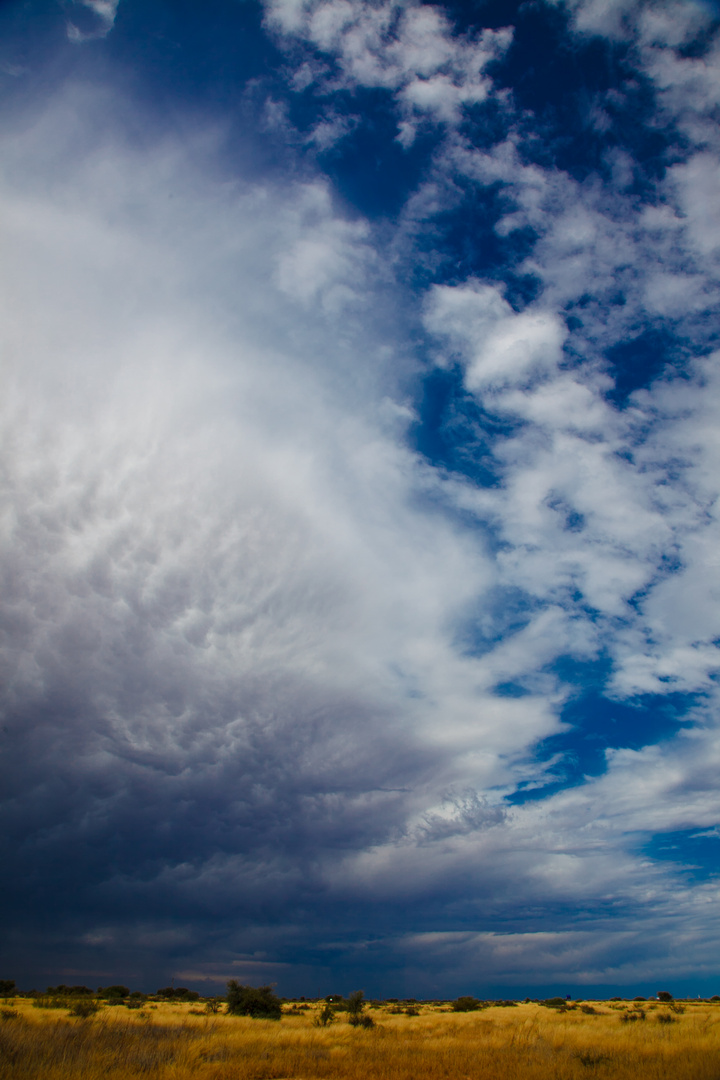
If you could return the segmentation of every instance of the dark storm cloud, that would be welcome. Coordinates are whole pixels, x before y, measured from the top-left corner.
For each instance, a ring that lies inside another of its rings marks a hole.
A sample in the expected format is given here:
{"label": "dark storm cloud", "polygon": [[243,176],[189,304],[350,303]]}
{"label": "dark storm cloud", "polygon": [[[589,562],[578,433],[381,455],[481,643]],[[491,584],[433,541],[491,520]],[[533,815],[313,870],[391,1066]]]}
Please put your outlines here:
{"label": "dark storm cloud", "polygon": [[[682,859],[648,858],[647,838],[717,826],[714,674],[717,669],[716,370],[711,325],[717,291],[717,134],[710,120],[718,82],[714,46],[701,55],[688,47],[705,25],[694,7],[631,8],[619,23],[602,4],[581,4],[553,31],[581,53],[598,30],[625,50],[612,86],[594,87],[583,114],[595,140],[584,170],[544,157],[530,103],[498,89],[493,74],[518,62],[510,23],[461,34],[439,8],[335,3],[270,4],[265,25],[288,65],[255,81],[242,101],[255,129],[229,151],[237,127],[220,113],[167,130],[107,57],[128,48],[137,9],[85,3],[102,25],[63,42],[94,75],[34,89],[6,115],[0,197],[7,221],[3,270],[2,531],[2,708],[6,957],[22,980],[55,982],[73,971],[159,984],[171,978],[272,980],[297,993],[350,989],[335,980],[368,980],[375,992],[454,993],[481,968],[486,985],[629,983],[662,967],[682,980],[706,971],[716,941],[713,877],[689,872]],[[340,203],[318,164],[355,154],[371,130],[381,162],[408,153],[404,208],[393,224],[387,205],[375,221]],[[597,141],[634,108],[625,82],[632,74],[653,90],[643,106],[674,148],[653,181],[620,134],[596,168]],[[623,724],[646,702],[632,737],[614,735],[610,713],[595,724],[607,736],[591,777],[567,765],[588,725],[570,726],[587,693],[595,710],[624,700]],[[454,445],[443,462],[411,448],[424,442],[419,402],[441,373],[449,388],[433,422]],[[460,241],[473,191],[495,263]],[[236,164],[262,141],[284,143],[284,171]],[[672,692],[680,715],[654,723],[651,703]],[[649,359],[621,352],[628,336],[667,350]],[[349,100],[376,101],[367,115]]]}

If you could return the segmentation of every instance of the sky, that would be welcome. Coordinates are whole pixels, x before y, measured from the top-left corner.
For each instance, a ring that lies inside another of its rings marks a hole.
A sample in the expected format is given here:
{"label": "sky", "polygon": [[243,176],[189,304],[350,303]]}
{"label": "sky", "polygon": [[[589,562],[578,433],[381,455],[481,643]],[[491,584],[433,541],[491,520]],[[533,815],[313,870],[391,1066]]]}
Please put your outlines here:
{"label": "sky", "polygon": [[338,993],[425,997],[720,993],[720,748],[718,674],[720,667],[720,5],[692,0],[446,0],[4,0],[0,5],[0,366],[0,654],[2,974],[24,986],[118,982],[149,991],[174,981],[210,993],[234,978],[293,996]]}

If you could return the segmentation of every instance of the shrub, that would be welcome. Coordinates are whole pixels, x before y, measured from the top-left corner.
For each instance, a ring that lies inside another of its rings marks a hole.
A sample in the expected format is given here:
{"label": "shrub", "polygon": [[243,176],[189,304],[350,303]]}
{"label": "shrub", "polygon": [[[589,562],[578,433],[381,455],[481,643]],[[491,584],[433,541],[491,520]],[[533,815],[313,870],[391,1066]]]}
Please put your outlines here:
{"label": "shrub", "polygon": [[9,1008],[2,1008],[0,1011],[0,1018],[5,1021],[18,1018],[19,1014],[18,1010]]}
{"label": "shrub", "polygon": [[320,1011],[316,1016],[314,1021],[315,1025],[324,1027],[334,1022],[335,1020],[335,1012],[330,1003],[326,1001]]}
{"label": "shrub", "polygon": [[128,997],[130,993],[129,988],[123,985],[115,984],[106,988],[98,987],[97,993],[99,997],[107,999],[114,1003],[118,1001],[122,1002],[122,1000]]}
{"label": "shrub", "polygon": [[361,989],[350,994],[346,1001],[346,1008],[351,1017],[361,1015],[365,1006],[364,993]]}
{"label": "shrub", "polygon": [[348,1021],[352,1026],[357,1027],[370,1028],[374,1026],[374,1022],[371,1017],[363,1014],[365,1003],[363,991],[359,990],[350,994],[346,1001],[347,1010],[349,1014]]}
{"label": "shrub", "polygon": [[0,979],[0,997],[7,998],[15,995],[16,987],[15,980],[7,979]]}
{"label": "shrub", "polygon": [[663,1024],[668,1024],[676,1022],[675,1017],[669,1013],[657,1013],[657,1022]]}
{"label": "shrub", "polygon": [[262,1019],[280,1020],[282,1013],[282,1008],[280,1000],[273,992],[271,986],[265,986],[257,988],[240,984],[235,980],[230,980],[227,985],[227,1013],[234,1015],[242,1015]]}
{"label": "shrub", "polygon": [[646,1015],[643,1009],[637,1009],[623,1013],[620,1018],[621,1022],[628,1022],[646,1019]]}
{"label": "shrub", "polygon": [[351,1014],[348,1020],[348,1023],[355,1027],[361,1027],[365,1029],[371,1028],[375,1026],[375,1022],[369,1015],[363,1014]]}
{"label": "shrub", "polygon": [[460,996],[452,1002],[452,1010],[458,1012],[465,1012],[478,1010],[481,1006],[481,1002],[477,999],[471,996]]}
{"label": "shrub", "polygon": [[186,987],[181,987],[175,988],[171,986],[159,989],[156,993],[157,997],[168,1000],[189,1001],[198,1001],[200,996],[199,992],[190,990]]}
{"label": "shrub", "polygon": [[80,999],[74,1002],[70,1008],[70,1015],[83,1019],[86,1019],[98,1012],[99,1006],[95,1000]]}
{"label": "shrub", "polygon": [[672,994],[667,991],[659,991],[656,996],[659,1001],[670,1002],[674,1000]]}

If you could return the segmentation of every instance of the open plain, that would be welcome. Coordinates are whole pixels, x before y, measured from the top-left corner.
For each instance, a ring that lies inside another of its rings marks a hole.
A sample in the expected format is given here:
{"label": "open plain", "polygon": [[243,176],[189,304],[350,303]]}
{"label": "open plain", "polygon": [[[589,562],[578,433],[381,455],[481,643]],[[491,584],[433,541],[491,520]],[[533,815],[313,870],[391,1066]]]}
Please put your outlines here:
{"label": "open plain", "polygon": [[74,1018],[67,1009],[37,1009],[29,999],[19,999],[0,1010],[0,1080],[148,1080],[376,1080],[577,1080],[595,1077],[622,1080],[717,1080],[720,1075],[720,1003],[686,1002],[671,1009],[656,1002],[586,1002],[561,1011],[533,1002],[511,1007],[490,1006],[476,1012],[456,1013],[447,1004],[419,1004],[415,1016],[387,1003],[367,1010],[375,1025],[368,1029],[351,1027],[341,1013],[327,1027],[318,1026],[320,1005],[286,1005],[280,1022],[208,1013],[200,1005],[158,1003],[131,1010],[123,1006],[105,1006],[89,1018]]}

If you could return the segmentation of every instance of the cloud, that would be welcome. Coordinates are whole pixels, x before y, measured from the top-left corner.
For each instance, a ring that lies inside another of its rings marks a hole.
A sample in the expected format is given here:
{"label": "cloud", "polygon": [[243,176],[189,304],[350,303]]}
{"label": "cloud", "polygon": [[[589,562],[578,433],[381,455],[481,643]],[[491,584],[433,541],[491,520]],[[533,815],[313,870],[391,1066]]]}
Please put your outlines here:
{"label": "cloud", "polygon": [[68,22],[67,35],[69,40],[77,43],[106,37],[114,25],[120,0],[73,0],[93,14],[93,25],[84,29],[79,27],[72,21]]}
{"label": "cloud", "polygon": [[[717,147],[710,138],[678,153],[654,179],[626,145],[584,177],[538,150],[537,130],[507,102],[501,134],[475,137],[470,106],[493,92],[486,68],[510,43],[509,30],[459,34],[439,8],[331,2],[269,5],[267,23],[289,51],[288,95],[315,87],[325,99],[304,143],[318,152],[341,145],[357,128],[339,106],[346,91],[381,87],[392,97],[405,144],[426,121],[441,125],[442,139],[394,229],[344,207],[290,125],[284,100],[265,110],[264,126],[286,140],[288,167],[249,178],[228,165],[221,126],[158,134],[140,101],[128,105],[144,139],[128,136],[113,86],[72,87],[3,125],[3,385],[2,706],[7,765],[5,851],[16,956],[37,942],[50,881],[58,912],[51,952],[205,974],[283,970],[301,993],[309,971],[359,972],[376,962],[450,988],[481,966],[499,980],[632,981],[661,969],[684,977],[716,937],[713,882],[693,880],[686,865],[650,859],[643,846],[655,832],[716,827],[717,515],[717,356],[713,349],[718,244],[710,205],[717,185]],[[662,13],[578,8],[577,27],[637,35],[640,72],[655,81],[665,128],[677,121],[686,138],[707,131],[714,77],[712,48],[699,59],[677,51],[690,33]],[[652,700],[644,745],[629,744],[604,716],[604,767],[567,789],[564,706],[581,698],[586,672],[605,709]],[[499,194],[483,225],[506,262],[442,271],[442,216],[452,210],[466,235],[466,192]],[[415,451],[429,375],[446,379],[464,470]],[[661,328],[673,346],[626,386],[616,349]],[[618,91],[590,104],[587,123],[617,134]],[[116,7],[88,5],[109,31]],[[428,287],[406,287],[408,256]],[[670,735],[661,722],[662,697],[677,713]]]}
{"label": "cloud", "polygon": [[367,242],[368,226],[362,221],[351,222],[340,220],[333,214],[328,187],[314,182],[299,190],[296,209],[297,219],[297,238],[278,259],[276,278],[279,289],[289,297],[306,305],[319,300],[325,310],[337,311],[358,297],[358,285],[362,289],[365,273],[373,262],[374,252]]}
{"label": "cloud", "polygon": [[460,345],[466,361],[465,380],[468,388],[477,393],[486,388],[521,385],[557,367],[562,355],[562,346],[566,334],[565,327],[554,314],[540,310],[515,313],[496,287],[473,282],[458,287],[436,286],[431,295],[425,322],[429,330],[446,334]]}
{"label": "cloud", "polygon": [[[334,863],[405,828],[408,817],[434,807],[453,783],[481,788],[510,782],[509,760],[558,726],[553,703],[539,697],[502,705],[489,690],[498,672],[457,646],[456,631],[469,602],[495,583],[483,536],[457,522],[442,478],[408,448],[401,385],[411,377],[387,273],[381,273],[370,226],[337,212],[322,180],[233,182],[190,165],[197,148],[167,142],[146,153],[125,141],[102,95],[71,91],[22,128],[4,130],[3,377],[3,710],[8,756],[7,833],[28,915],[41,904],[50,872],[59,906],[76,913],[57,930],[81,942],[71,923],[85,912],[84,935],[99,908],[109,943],[123,936],[118,923],[142,906],[151,922],[170,906],[184,919],[210,919],[241,906],[251,927],[269,909],[287,920],[289,906],[326,892]],[[80,118],[85,151],[68,152]]]}
{"label": "cloud", "polygon": [[[265,6],[268,26],[288,39],[296,38],[336,61],[340,86],[348,88],[383,88],[393,92],[400,115],[398,140],[406,147],[413,143],[418,125],[424,121],[452,125],[459,123],[465,106],[481,103],[491,91],[492,85],[484,70],[508,48],[512,37],[511,29],[484,30],[474,38],[453,33],[452,25],[444,12],[435,6],[393,3],[371,4],[356,0],[328,0],[324,2],[298,2],[294,0],[273,0]],[[306,60],[300,69],[308,75],[301,83],[307,87],[310,69]],[[330,82],[326,89],[337,89],[338,84]]]}

